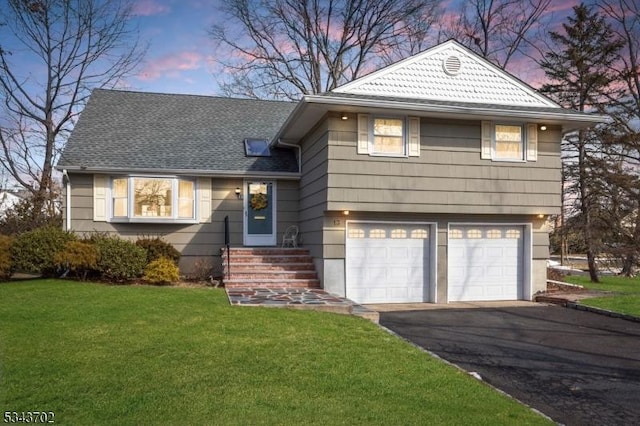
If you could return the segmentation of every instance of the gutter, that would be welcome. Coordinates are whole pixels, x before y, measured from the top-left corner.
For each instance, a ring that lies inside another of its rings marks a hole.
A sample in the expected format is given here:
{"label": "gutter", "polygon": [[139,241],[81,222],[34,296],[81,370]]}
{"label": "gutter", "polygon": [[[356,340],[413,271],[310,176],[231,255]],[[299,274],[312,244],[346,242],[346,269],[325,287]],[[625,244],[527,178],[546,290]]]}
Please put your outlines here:
{"label": "gutter", "polygon": [[261,178],[270,177],[282,179],[299,180],[302,175],[298,172],[270,172],[266,171],[262,172],[242,171],[218,171],[206,170],[184,169],[172,169],[138,168],[134,169],[130,168],[91,167],[81,166],[66,166],[62,169],[55,167],[59,170],[63,170],[63,174],[69,171],[76,173],[83,173],[92,174],[96,173],[103,174],[112,174],[131,175],[142,174],[163,176],[172,175],[192,176],[203,177],[227,177],[250,178]]}
{"label": "gutter", "polygon": [[299,145],[291,144],[283,142],[279,139],[278,138],[275,145],[279,145],[287,147],[295,148],[297,152],[298,166],[298,172],[301,176],[302,172],[302,161],[301,148]]}
{"label": "gutter", "polygon": [[62,170],[63,179],[65,182],[65,196],[66,200],[65,205],[65,225],[66,223],[65,230],[67,231],[71,231],[71,184],[70,179],[67,172],[67,168]]}
{"label": "gutter", "polygon": [[567,113],[563,108],[558,108],[559,112],[557,113],[549,111],[533,111],[513,109],[504,109],[500,108],[492,109],[487,109],[475,107],[470,107],[457,105],[453,106],[428,104],[412,102],[387,100],[375,100],[320,96],[314,95],[306,95],[301,103],[333,105],[344,107],[352,106],[361,107],[387,108],[411,110],[429,113],[462,113],[480,116],[492,116],[496,115],[514,117],[529,118],[539,120],[557,120],[560,122],[575,121],[595,124],[611,121],[610,117],[598,115],[591,115],[584,113]]}

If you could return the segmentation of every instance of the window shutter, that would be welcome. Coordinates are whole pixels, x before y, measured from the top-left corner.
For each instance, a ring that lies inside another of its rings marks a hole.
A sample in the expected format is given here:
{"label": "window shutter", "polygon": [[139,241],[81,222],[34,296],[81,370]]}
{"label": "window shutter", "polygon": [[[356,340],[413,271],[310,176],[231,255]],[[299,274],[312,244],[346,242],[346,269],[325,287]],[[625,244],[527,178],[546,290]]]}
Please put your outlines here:
{"label": "window shutter", "polygon": [[409,121],[408,138],[408,152],[409,156],[414,157],[420,157],[420,118],[416,117],[410,117],[408,121]]}
{"label": "window shutter", "polygon": [[201,223],[210,223],[212,219],[211,186],[211,178],[198,178],[197,200],[199,204],[198,215],[198,221]]}
{"label": "window shutter", "polygon": [[481,126],[481,159],[492,159],[492,122],[488,121],[482,121]]}
{"label": "window shutter", "polygon": [[527,133],[526,131],[527,139],[527,153],[526,157],[527,161],[537,161],[538,142],[537,131],[537,124],[527,124]]}
{"label": "window shutter", "polygon": [[357,150],[357,154],[368,154],[369,152],[369,114],[358,114],[358,131]]}
{"label": "window shutter", "polygon": [[107,221],[107,202],[108,176],[102,175],[93,175],[93,221]]}

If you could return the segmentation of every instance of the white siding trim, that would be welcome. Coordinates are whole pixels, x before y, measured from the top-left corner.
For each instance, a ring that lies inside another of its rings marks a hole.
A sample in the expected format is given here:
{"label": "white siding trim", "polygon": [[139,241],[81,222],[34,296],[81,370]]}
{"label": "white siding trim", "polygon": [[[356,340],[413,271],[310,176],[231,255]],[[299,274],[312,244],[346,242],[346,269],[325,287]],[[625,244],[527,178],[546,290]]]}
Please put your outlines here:
{"label": "white siding trim", "polygon": [[420,157],[420,118],[416,117],[409,117],[408,122],[408,153],[410,157]]}
{"label": "white siding trim", "polygon": [[358,124],[357,122],[358,129],[357,154],[369,154],[369,134],[370,136],[369,127],[369,114],[358,114]]}
{"label": "white siding trim", "polygon": [[528,161],[537,161],[538,142],[537,129],[537,124],[527,124],[526,129],[527,144],[526,159]]}
{"label": "white siding trim", "polygon": [[198,211],[198,223],[210,223],[212,220],[212,210],[211,195],[212,191],[211,178],[197,178],[197,189]]}
{"label": "white siding trim", "polygon": [[109,181],[109,177],[105,175],[93,175],[93,221],[107,222],[107,218],[108,202],[107,204]]}

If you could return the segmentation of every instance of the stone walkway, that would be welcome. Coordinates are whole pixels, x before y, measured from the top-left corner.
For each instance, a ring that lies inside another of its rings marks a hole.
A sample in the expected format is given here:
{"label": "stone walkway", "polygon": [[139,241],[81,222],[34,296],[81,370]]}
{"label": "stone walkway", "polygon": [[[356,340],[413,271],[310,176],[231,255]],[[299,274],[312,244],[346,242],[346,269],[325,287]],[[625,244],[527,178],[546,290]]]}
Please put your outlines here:
{"label": "stone walkway", "polygon": [[248,287],[244,288],[226,288],[227,295],[231,305],[247,306],[276,307],[295,309],[309,309],[360,316],[377,323],[379,317],[378,312],[371,310],[345,298],[331,294],[321,289],[311,288],[277,288]]}

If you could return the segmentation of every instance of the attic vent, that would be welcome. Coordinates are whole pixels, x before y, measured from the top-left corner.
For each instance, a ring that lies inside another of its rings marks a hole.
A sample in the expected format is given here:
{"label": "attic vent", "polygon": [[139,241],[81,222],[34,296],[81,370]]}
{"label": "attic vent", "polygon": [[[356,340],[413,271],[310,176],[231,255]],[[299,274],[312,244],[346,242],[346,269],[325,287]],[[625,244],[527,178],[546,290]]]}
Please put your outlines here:
{"label": "attic vent", "polygon": [[457,75],[460,71],[462,66],[461,61],[459,57],[454,55],[449,55],[443,62],[443,67],[445,72],[450,75]]}

